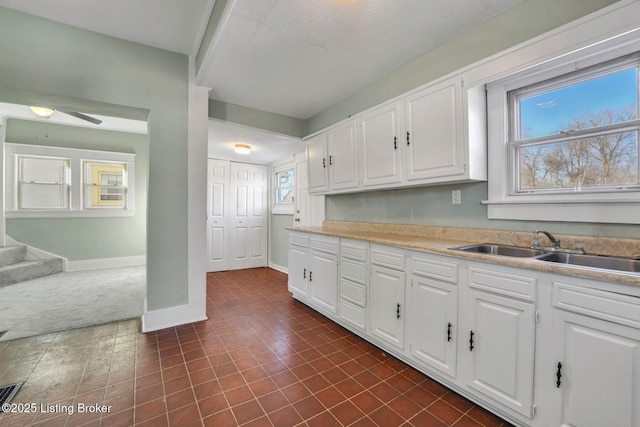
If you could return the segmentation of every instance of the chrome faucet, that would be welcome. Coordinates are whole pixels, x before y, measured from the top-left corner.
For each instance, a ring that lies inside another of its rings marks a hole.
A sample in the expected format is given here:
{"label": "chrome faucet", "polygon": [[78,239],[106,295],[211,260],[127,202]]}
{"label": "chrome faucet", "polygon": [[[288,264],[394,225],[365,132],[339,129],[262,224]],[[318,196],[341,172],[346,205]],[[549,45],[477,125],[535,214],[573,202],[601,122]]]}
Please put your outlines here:
{"label": "chrome faucet", "polygon": [[560,249],[561,244],[560,240],[556,239],[552,234],[546,231],[540,230],[536,230],[535,229],[534,234],[538,235],[537,234],[541,233],[547,236],[551,242],[554,249]]}
{"label": "chrome faucet", "polygon": [[546,247],[540,246],[538,238],[532,239],[531,249],[535,249],[540,250],[566,253],[575,254],[586,254],[583,243],[576,241],[574,249],[561,248],[561,241],[548,232],[543,230],[534,230],[534,235],[537,235],[541,233],[547,236],[551,243],[553,247]]}

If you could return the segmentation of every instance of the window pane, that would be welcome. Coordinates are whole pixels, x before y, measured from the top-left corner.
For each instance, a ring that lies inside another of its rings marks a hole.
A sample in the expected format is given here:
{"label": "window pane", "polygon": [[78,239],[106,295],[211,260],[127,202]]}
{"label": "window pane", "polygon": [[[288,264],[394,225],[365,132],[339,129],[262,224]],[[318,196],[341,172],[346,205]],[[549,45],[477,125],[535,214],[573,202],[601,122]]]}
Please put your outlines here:
{"label": "window pane", "polygon": [[292,204],[293,202],[294,190],[293,188],[279,188],[276,193],[276,203],[281,204]]}
{"label": "window pane", "polygon": [[19,205],[19,209],[65,209],[68,207],[67,186],[64,184],[47,184],[21,183],[20,190]]}
{"label": "window pane", "polygon": [[515,137],[520,140],[558,134],[562,131],[586,129],[609,124],[625,122],[637,118],[638,106],[638,82],[637,67],[594,78],[578,83],[568,85],[531,96],[523,96],[517,98],[519,109],[519,134]]}
{"label": "window pane", "polygon": [[68,159],[47,158],[27,157],[19,156],[19,166],[18,209],[68,209],[68,188],[67,183]]}
{"label": "window pane", "polygon": [[101,208],[105,207],[114,208],[121,208],[125,207],[125,191],[126,185],[124,177],[125,169],[125,164],[104,163],[104,164],[85,162],[85,174],[89,190],[85,198],[86,208]]}
{"label": "window pane", "polygon": [[638,185],[638,131],[626,131],[551,143],[523,146],[518,149],[519,167],[519,190],[524,191],[538,189],[564,189],[581,190],[585,188],[602,188],[620,186]]}

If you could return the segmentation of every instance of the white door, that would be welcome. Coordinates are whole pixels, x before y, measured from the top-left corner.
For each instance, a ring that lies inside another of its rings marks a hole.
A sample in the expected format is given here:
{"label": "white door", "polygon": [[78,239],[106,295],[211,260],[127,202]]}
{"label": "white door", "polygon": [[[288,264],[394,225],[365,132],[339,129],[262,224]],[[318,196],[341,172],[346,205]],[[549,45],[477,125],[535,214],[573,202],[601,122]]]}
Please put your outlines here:
{"label": "white door", "polygon": [[314,249],[312,244],[310,255],[310,262],[309,283],[311,291],[311,299],[313,303],[333,313],[337,313],[338,279],[338,259],[336,254],[319,251]]}
{"label": "white door", "polygon": [[207,242],[208,260],[207,271],[222,271],[230,269],[229,250],[229,231],[230,219],[229,215],[230,211],[229,203],[230,189],[230,162],[221,160],[212,159],[208,159],[207,198]]}
{"label": "white door", "polygon": [[399,127],[400,109],[399,103],[392,103],[375,109],[362,117],[360,125],[360,132],[362,155],[362,186],[373,186],[385,184],[398,183],[402,181],[401,168],[401,152],[402,148],[399,136],[401,131]]}
{"label": "white door", "polygon": [[296,193],[294,201],[295,210],[294,219],[294,226],[298,227],[321,226],[325,218],[325,195],[310,195],[308,189],[309,182],[308,179],[308,166],[306,158],[306,153],[301,153],[295,156],[295,171]]}
{"label": "white door", "polygon": [[328,160],[327,151],[326,134],[323,133],[310,139],[307,144],[308,178],[309,180],[308,189],[310,193],[319,192],[325,192],[329,190],[328,173]]}
{"label": "white door", "polygon": [[[554,349],[553,353],[554,369],[550,374],[555,376],[557,393],[553,397],[552,425],[588,427],[613,426],[620,427],[640,427],[640,330],[606,321],[554,309]],[[628,305],[629,311],[624,314],[629,315],[634,308]]]}
{"label": "white door", "polygon": [[331,190],[355,188],[359,185],[358,173],[357,150],[355,125],[352,121],[328,132],[327,137],[329,160],[329,181]]}
{"label": "white door", "polygon": [[300,246],[292,244],[290,240],[288,251],[288,290],[293,293],[306,298],[308,294],[309,276],[308,258],[309,250],[308,246]]}
{"label": "white door", "polygon": [[475,290],[469,288],[470,303],[468,307],[470,321],[464,331],[467,336],[461,336],[460,340],[465,343],[471,357],[471,378],[467,381],[471,388],[499,402],[521,414],[530,417],[532,410],[535,328],[535,308],[534,304]]}
{"label": "white door", "polygon": [[427,88],[408,97],[405,102],[406,120],[407,131],[403,142],[407,149],[407,180],[415,180],[464,174],[463,129],[461,90],[461,83],[460,76],[432,87]]}
{"label": "white door", "polygon": [[230,266],[232,270],[267,266],[267,244],[268,210],[267,206],[268,194],[267,166],[231,162],[231,189],[232,193],[231,218],[231,249]]}
{"label": "white door", "polygon": [[376,265],[371,265],[371,302],[370,306],[371,328],[372,334],[399,349],[404,349],[404,313],[406,312],[404,304],[405,273]]}
{"label": "white door", "polygon": [[418,276],[413,276],[411,284],[411,295],[410,299],[411,309],[410,315],[411,355],[430,368],[434,368],[454,378],[456,377],[457,317],[458,291],[456,285]]}

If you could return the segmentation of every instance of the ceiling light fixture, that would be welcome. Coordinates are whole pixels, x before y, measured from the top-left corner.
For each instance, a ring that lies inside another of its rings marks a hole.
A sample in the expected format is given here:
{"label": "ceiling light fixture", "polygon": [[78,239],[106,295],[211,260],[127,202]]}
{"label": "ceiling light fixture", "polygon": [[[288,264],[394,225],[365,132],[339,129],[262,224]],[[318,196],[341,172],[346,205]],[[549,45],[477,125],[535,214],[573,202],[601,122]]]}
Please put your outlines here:
{"label": "ceiling light fixture", "polygon": [[30,106],[31,111],[39,117],[42,118],[48,119],[54,112],[54,110],[49,108],[43,107],[34,106]]}
{"label": "ceiling light fixture", "polygon": [[251,148],[249,145],[243,144],[235,144],[234,149],[235,152],[239,154],[250,154]]}

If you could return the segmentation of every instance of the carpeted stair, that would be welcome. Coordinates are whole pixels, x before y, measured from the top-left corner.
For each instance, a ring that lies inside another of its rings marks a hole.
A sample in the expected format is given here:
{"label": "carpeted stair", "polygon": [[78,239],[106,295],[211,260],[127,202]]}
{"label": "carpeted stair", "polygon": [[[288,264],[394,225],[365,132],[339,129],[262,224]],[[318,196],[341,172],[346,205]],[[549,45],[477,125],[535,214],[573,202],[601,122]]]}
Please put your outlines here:
{"label": "carpeted stair", "polygon": [[0,248],[0,286],[5,286],[24,281],[57,273],[62,272],[62,259],[55,258],[45,259],[27,259],[27,248],[24,246],[6,246]]}

